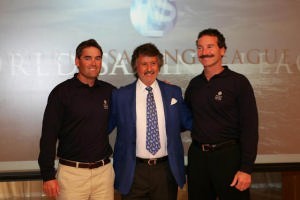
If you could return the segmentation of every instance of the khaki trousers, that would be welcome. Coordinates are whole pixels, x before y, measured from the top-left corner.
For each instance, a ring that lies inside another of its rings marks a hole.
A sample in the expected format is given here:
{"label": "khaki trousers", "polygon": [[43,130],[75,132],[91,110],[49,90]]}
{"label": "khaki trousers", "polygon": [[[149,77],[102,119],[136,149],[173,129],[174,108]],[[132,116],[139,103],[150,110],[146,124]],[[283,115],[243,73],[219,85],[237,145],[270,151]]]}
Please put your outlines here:
{"label": "khaki trousers", "polygon": [[109,163],[104,166],[92,169],[80,168],[70,167],[65,165],[59,164],[57,174],[57,178],[60,189],[60,193],[57,200],[114,200],[114,178],[115,176],[112,165],[113,164]]}

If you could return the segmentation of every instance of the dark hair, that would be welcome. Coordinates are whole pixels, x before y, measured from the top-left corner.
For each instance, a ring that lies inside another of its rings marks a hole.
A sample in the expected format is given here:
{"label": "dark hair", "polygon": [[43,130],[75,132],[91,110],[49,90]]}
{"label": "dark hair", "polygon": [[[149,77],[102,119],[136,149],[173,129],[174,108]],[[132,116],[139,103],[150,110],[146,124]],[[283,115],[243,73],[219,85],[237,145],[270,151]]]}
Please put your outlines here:
{"label": "dark hair", "polygon": [[82,54],[83,49],[87,48],[88,47],[94,47],[100,50],[101,54],[101,58],[103,54],[103,52],[101,46],[99,45],[95,39],[90,39],[85,41],[84,41],[79,44],[76,49],[76,57],[79,58],[80,58],[80,57]]}
{"label": "dark hair", "polygon": [[137,60],[140,55],[153,57],[156,56],[157,56],[158,60],[159,69],[163,66],[164,62],[163,60],[163,56],[155,45],[151,43],[146,43],[137,47],[134,51],[131,58],[131,64],[133,71],[135,74],[136,76],[136,67],[137,69],[136,62]]}
{"label": "dark hair", "polygon": [[225,42],[225,38],[221,32],[220,32],[216,29],[209,28],[207,29],[206,29],[202,31],[198,34],[198,37],[196,41],[196,45],[199,43],[197,43],[199,39],[200,37],[201,39],[201,37],[206,35],[210,36],[214,36],[217,37],[218,41],[218,46],[219,48],[223,48],[224,47],[226,51],[227,47]]}

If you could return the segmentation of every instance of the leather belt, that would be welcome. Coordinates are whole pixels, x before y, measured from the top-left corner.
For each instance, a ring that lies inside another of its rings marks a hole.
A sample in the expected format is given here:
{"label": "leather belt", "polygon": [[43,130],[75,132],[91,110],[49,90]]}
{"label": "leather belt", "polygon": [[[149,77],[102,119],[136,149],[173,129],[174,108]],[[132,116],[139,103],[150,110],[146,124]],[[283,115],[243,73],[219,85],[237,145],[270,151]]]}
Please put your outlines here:
{"label": "leather belt", "polygon": [[168,160],[168,156],[164,156],[164,157],[157,158],[153,158],[147,159],[136,157],[136,161],[139,163],[143,163],[147,164],[151,166],[152,165],[156,165],[160,163],[164,162]]}
{"label": "leather belt", "polygon": [[84,162],[79,162],[62,159],[59,159],[59,163],[67,166],[79,168],[85,168],[92,169],[100,167],[105,165],[109,163],[110,163],[110,158],[105,158],[105,159],[93,162],[88,163]]}
{"label": "leather belt", "polygon": [[238,144],[237,140],[227,140],[227,141],[215,144],[206,144],[200,143],[194,140],[193,139],[192,144],[193,144],[198,147],[201,151],[206,152],[211,152],[222,149],[228,147]]}

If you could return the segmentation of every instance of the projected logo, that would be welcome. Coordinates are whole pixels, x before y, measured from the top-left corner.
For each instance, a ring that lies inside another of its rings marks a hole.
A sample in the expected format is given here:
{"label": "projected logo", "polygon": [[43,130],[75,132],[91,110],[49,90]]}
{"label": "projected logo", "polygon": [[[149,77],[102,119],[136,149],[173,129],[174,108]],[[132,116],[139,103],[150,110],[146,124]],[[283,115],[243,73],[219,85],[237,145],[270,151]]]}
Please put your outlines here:
{"label": "projected logo", "polygon": [[133,0],[131,7],[130,13],[131,21],[134,27],[141,35],[149,37],[162,37],[173,28],[176,22],[177,16],[177,11],[176,7],[175,0]]}

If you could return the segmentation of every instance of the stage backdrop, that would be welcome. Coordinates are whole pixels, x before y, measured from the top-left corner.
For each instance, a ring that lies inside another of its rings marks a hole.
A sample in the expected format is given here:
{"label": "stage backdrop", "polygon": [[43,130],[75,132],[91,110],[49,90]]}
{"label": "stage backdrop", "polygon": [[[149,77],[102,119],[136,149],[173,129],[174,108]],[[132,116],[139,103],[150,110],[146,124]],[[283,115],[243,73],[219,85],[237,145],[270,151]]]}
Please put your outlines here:
{"label": "stage backdrop", "polygon": [[[5,171],[13,170],[17,165],[25,168],[37,168],[36,160],[38,156],[42,119],[48,95],[55,85],[71,77],[77,70],[74,64],[74,50],[81,41],[93,38],[100,43],[104,51],[103,68],[99,78],[120,87],[134,80],[129,62],[133,49],[142,43],[149,42],[155,43],[164,55],[166,63],[162,69],[159,78],[181,86],[183,93],[192,78],[202,72],[202,67],[196,57],[195,41],[199,31],[210,27],[219,29],[226,37],[228,49],[224,61],[230,68],[247,76],[254,88],[259,110],[259,154],[257,162],[300,162],[300,50],[300,0],[267,0],[261,1],[212,0],[208,1],[190,0],[114,0],[107,1],[91,0],[86,1],[76,0],[71,1],[9,0],[0,0],[0,7],[0,154],[0,170]],[[188,131],[182,137],[186,151],[191,141]],[[113,146],[115,133],[110,136]]]}

